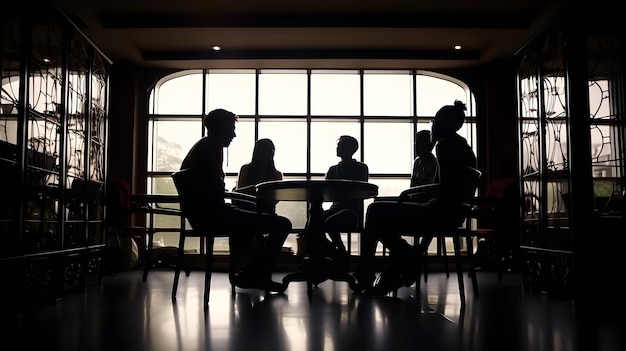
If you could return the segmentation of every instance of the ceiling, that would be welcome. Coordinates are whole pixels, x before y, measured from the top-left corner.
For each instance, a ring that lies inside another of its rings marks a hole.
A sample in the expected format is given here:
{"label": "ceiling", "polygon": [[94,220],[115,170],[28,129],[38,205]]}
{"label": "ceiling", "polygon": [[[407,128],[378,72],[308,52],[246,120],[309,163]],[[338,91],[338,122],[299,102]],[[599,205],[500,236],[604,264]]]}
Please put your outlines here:
{"label": "ceiling", "polygon": [[[440,0],[434,1],[382,0],[240,0],[220,1],[198,0],[106,0],[96,1],[74,0],[55,0],[58,7],[115,63],[122,62],[144,67],[183,68],[390,68],[443,69],[483,65],[493,60],[510,58],[562,8],[568,0]],[[221,45],[222,51],[212,51],[212,45]],[[461,50],[452,49],[456,44],[463,45]]]}

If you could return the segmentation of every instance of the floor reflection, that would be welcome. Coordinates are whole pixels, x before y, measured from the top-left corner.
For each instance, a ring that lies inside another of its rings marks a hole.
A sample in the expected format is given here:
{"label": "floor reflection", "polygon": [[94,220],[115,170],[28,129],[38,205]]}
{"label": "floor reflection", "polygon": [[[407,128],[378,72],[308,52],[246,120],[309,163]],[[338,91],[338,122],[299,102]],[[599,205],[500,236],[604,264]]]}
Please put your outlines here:
{"label": "floor reflection", "polygon": [[232,296],[227,274],[213,273],[209,306],[203,307],[203,273],[194,271],[189,277],[181,277],[176,302],[171,301],[173,271],[157,270],[151,273],[146,283],[141,282],[141,272],[127,272],[105,278],[102,285],[92,284],[82,293],[72,294],[51,304],[24,311],[13,319],[10,327],[3,329],[4,339],[22,346],[13,349],[34,350],[165,350],[233,350],[295,350],[299,351],[372,350],[514,350],[576,350],[574,310],[568,301],[547,301],[523,294],[516,277],[500,284],[487,271],[479,277],[481,296],[477,297],[468,292],[466,304],[460,302],[456,278],[446,278],[444,274],[431,273],[418,295],[414,287],[400,289],[398,297],[371,298],[352,293],[345,282],[326,281],[320,284],[309,301],[304,282],[293,282],[284,295],[266,295],[259,290],[240,289]]}

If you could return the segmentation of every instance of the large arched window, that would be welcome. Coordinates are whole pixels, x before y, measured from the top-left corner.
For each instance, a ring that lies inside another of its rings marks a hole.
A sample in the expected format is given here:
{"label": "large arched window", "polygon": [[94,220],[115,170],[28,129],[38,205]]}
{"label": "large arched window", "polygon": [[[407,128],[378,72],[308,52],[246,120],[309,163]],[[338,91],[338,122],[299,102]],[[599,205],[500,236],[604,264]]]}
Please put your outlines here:
{"label": "large arched window", "polygon": [[[169,175],[178,168],[188,150],[205,132],[202,127],[202,117],[214,108],[225,108],[240,116],[236,131],[237,136],[225,152],[224,161],[227,189],[234,188],[240,166],[250,161],[254,142],[260,138],[271,138],[276,146],[275,163],[288,179],[309,179],[322,178],[329,167],[339,161],[335,151],[338,137],[345,134],[354,136],[361,143],[355,157],[369,165],[370,181],[378,185],[380,196],[395,195],[408,187],[414,155],[414,136],[417,131],[430,128],[430,121],[441,106],[452,104],[456,99],[465,102],[468,108],[466,125],[459,132],[476,148],[475,103],[473,95],[467,85],[453,78],[429,72],[410,70],[382,70],[242,69],[238,70],[189,70],[166,76],[156,83],[150,95],[148,181],[150,193],[176,193]],[[277,211],[291,219],[295,230],[302,229],[306,220],[305,204],[291,203],[278,206]],[[177,237],[165,240],[175,246]]]}

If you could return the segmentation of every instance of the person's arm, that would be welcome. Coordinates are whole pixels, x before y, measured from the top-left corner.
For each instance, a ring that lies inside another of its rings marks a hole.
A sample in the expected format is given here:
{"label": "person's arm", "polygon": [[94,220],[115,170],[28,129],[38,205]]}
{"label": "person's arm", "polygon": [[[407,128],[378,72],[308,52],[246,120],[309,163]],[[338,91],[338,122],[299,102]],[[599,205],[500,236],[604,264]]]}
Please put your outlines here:
{"label": "person's arm", "polygon": [[238,190],[245,187],[250,185],[248,173],[249,173],[247,165],[243,165],[240,169],[236,185],[236,190]]}
{"label": "person's arm", "polygon": [[411,178],[410,183],[410,187],[414,187],[415,186],[420,185],[418,178],[418,175],[419,159],[417,156],[414,160],[413,165]]}
{"label": "person's arm", "polygon": [[336,172],[335,170],[336,166],[331,166],[328,170],[325,175],[325,179],[335,179],[336,177]]}
{"label": "person's arm", "polygon": [[369,170],[368,166],[364,163],[363,164],[362,171],[358,180],[365,181],[366,183],[369,179]]}
{"label": "person's arm", "polygon": [[439,184],[426,184],[409,188],[401,192],[399,199],[400,202],[412,202],[423,203],[429,201],[437,195],[439,188]]}
{"label": "person's arm", "polygon": [[276,169],[275,178],[277,180],[283,180],[283,176],[282,172],[281,172],[277,170]]}

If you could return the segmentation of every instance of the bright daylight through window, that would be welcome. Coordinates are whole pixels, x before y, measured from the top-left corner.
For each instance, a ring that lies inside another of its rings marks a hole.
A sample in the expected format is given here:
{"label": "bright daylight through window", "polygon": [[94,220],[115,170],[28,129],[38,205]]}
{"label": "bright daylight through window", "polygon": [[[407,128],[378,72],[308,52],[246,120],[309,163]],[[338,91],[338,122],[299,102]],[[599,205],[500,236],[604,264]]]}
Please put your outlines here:
{"label": "bright daylight through window", "polygon": [[[166,194],[176,192],[170,177],[171,172],[178,170],[183,158],[191,147],[205,132],[202,127],[202,115],[216,108],[224,108],[239,115],[236,131],[236,137],[224,155],[227,190],[234,188],[240,166],[250,161],[255,140],[268,137],[275,143],[275,166],[284,173],[286,179],[321,179],[330,166],[338,162],[335,149],[339,135],[351,135],[359,141],[359,149],[354,157],[370,166],[370,182],[379,186],[379,196],[396,195],[408,187],[414,155],[414,136],[417,131],[430,128],[430,121],[441,106],[451,104],[457,99],[467,104],[467,122],[459,132],[476,149],[475,107],[474,96],[465,84],[450,77],[413,70],[245,70],[200,70],[184,71],[162,78],[155,86],[150,95],[148,185],[148,192]],[[306,204],[294,202],[277,204],[277,212],[291,219],[295,230],[303,229],[306,221]],[[176,219],[156,216],[156,228],[172,228],[171,232],[156,233],[165,245],[176,246],[178,241],[175,229],[179,225]],[[229,249],[226,239],[223,243],[216,242],[215,252]],[[295,247],[295,234],[286,240],[285,245]],[[198,242],[188,241],[188,248],[197,248]]]}

